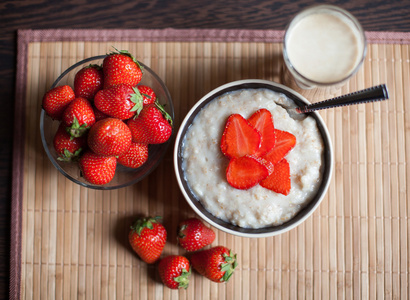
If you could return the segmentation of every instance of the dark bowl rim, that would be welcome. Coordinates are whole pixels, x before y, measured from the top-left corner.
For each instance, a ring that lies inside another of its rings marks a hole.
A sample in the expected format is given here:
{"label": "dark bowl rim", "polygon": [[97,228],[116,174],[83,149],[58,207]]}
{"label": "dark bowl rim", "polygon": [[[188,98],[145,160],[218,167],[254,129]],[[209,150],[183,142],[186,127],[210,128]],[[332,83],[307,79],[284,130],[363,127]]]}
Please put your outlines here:
{"label": "dark bowl rim", "polygon": [[[126,187],[134,184],[142,180],[155,170],[164,157],[171,143],[172,137],[175,133],[174,126],[172,131],[172,135],[168,141],[160,145],[163,149],[159,156],[157,161],[153,163],[148,171],[141,176],[125,183],[111,186],[103,185],[93,185],[93,184],[80,181],[74,178],[63,169],[57,162],[50,151],[44,134],[44,119],[49,118],[42,107],[40,115],[40,133],[43,147],[49,159],[57,170],[67,178],[80,186],[97,190],[113,190]],[[59,75],[50,88],[51,89],[57,86],[62,79],[70,72],[76,68],[92,61],[104,59],[108,54],[89,57],[81,60],[72,65]],[[161,78],[150,68],[143,63],[138,61],[142,68],[148,71],[160,84],[163,87],[169,103],[169,113],[172,119],[175,120],[175,113],[172,98],[167,87]],[[158,145],[152,145],[152,147],[159,147]]]}
{"label": "dark bowl rim", "polygon": [[209,213],[190,190],[187,182],[183,175],[183,171],[181,166],[182,158],[181,148],[184,136],[193,120],[202,108],[214,99],[228,92],[244,89],[257,89],[266,88],[284,94],[297,103],[310,104],[307,99],[295,91],[287,87],[272,81],[256,79],[247,79],[231,82],[223,85],[211,91],[204,96],[193,106],[184,119],[181,124],[176,137],[174,148],[174,169],[180,189],[184,197],[193,210],[203,219],[215,227],[225,232],[238,236],[255,238],[272,236],[284,233],[296,227],[308,218],[317,208],[325,196],[331,180],[334,162],[333,149],[330,136],[326,125],[320,115],[316,112],[309,113],[317,122],[325,146],[324,157],[325,165],[323,169],[323,179],[316,196],[292,219],[281,225],[261,228],[257,229],[249,228],[243,228],[224,221],[216,217]]}

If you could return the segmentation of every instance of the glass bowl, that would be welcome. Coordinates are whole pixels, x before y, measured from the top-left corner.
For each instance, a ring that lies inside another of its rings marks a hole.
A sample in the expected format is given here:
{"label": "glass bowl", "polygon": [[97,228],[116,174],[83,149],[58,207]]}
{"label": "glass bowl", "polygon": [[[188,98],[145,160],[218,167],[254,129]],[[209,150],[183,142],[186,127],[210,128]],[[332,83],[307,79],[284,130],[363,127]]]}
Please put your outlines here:
{"label": "glass bowl", "polygon": [[[88,182],[81,176],[79,167],[77,162],[64,162],[57,159],[58,155],[53,146],[53,139],[60,123],[47,116],[43,109],[40,118],[40,129],[42,142],[46,153],[53,165],[66,177],[76,183],[84,187],[102,190],[108,190],[122,188],[136,183],[141,180],[149,174],[156,168],[163,158],[171,141],[171,137],[166,143],[155,145],[149,145],[149,156],[147,161],[140,167],[135,169],[125,167],[119,164],[117,166],[114,178],[108,183],[104,185],[95,185]],[[174,109],[172,100],[169,91],[164,83],[157,74],[144,64],[139,62],[143,69],[143,75],[140,84],[150,86],[156,94],[158,100],[162,105],[174,121]],[[65,71],[56,79],[51,88],[62,85],[69,85],[73,87],[74,78],[76,73],[85,66],[92,64],[96,64],[101,65],[106,55],[102,55],[88,58],[78,62],[70,67]]]}
{"label": "glass bowl", "polygon": [[228,92],[246,89],[268,89],[285,95],[297,104],[306,104],[310,102],[301,95],[288,87],[270,81],[253,79],[241,80],[225,84],[208,93],[195,104],[188,113],[181,124],[176,137],[174,151],[174,167],[178,184],[183,195],[190,206],[200,217],[213,226],[225,232],[235,235],[244,237],[259,238],[277,235],[288,231],[302,223],[305,220],[315,211],[325,196],[331,180],[334,161],[331,140],[325,124],[319,113],[315,112],[309,113],[316,121],[324,146],[322,173],[322,180],[319,189],[311,201],[306,205],[292,218],[286,222],[280,225],[260,228],[245,228],[234,225],[216,217],[209,212],[205,208],[201,203],[199,197],[192,190],[189,185],[182,166],[183,160],[183,152],[184,138],[189,128],[200,111],[209,103],[214,99]]}

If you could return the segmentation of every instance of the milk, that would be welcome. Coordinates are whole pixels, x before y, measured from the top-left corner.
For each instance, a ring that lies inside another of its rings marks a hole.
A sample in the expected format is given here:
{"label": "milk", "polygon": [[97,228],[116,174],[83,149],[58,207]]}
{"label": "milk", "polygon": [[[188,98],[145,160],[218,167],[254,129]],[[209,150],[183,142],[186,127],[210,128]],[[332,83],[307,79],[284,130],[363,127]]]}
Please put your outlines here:
{"label": "milk", "polygon": [[314,82],[326,85],[340,82],[348,78],[355,72],[362,61],[364,54],[365,42],[362,30],[347,15],[331,10],[318,10],[295,18],[290,25],[286,33],[285,40],[285,50],[287,63],[296,79]]}

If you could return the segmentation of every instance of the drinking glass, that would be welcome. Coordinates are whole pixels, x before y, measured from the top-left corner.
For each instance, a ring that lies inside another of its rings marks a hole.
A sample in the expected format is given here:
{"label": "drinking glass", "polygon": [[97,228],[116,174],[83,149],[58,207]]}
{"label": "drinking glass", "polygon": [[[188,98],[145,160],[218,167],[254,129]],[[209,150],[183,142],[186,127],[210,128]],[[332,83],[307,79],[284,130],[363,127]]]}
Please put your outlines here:
{"label": "drinking glass", "polygon": [[302,89],[309,89],[319,87],[341,86],[358,71],[364,60],[366,53],[366,40],[364,32],[360,24],[355,17],[344,9],[331,5],[318,5],[306,9],[297,14],[291,21],[287,27],[284,37],[283,46],[283,56],[285,64],[285,84],[292,80]]}

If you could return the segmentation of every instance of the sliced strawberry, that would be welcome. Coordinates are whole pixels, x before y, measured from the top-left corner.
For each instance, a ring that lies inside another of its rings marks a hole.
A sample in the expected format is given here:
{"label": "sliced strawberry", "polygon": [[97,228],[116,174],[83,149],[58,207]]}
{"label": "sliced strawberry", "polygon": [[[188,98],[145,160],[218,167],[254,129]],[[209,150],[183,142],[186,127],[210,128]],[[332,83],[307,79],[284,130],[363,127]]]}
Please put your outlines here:
{"label": "sliced strawberry", "polygon": [[285,196],[289,194],[291,188],[290,169],[288,161],[286,159],[282,159],[282,160],[274,165],[274,169],[272,174],[267,177],[267,178],[262,180],[259,184],[263,187],[278,193],[285,195]]}
{"label": "sliced strawberry", "polygon": [[275,145],[267,154],[262,157],[274,164],[278,163],[280,161],[288,154],[290,150],[292,150],[296,143],[296,137],[292,134],[288,132],[275,129],[275,133],[276,137]]}
{"label": "sliced strawberry", "polygon": [[248,120],[251,125],[261,134],[261,146],[254,155],[262,156],[269,152],[273,148],[275,144],[275,130],[273,121],[271,113],[266,109],[260,109],[254,113]]}
{"label": "sliced strawberry", "polygon": [[248,121],[238,114],[232,114],[228,119],[221,140],[221,150],[223,154],[229,158],[237,158],[242,157],[246,155],[251,155],[255,153],[259,149],[261,141],[261,137],[259,132],[250,125]]}
{"label": "sliced strawberry", "polygon": [[269,173],[268,168],[259,162],[255,157],[249,156],[242,156],[244,157],[235,158],[231,159],[227,168],[226,173],[227,180],[230,185],[235,188],[240,189],[248,189],[254,186],[264,179],[268,177]]}
{"label": "sliced strawberry", "polygon": [[249,156],[253,158],[256,160],[261,164],[266,167],[266,168],[268,171],[268,176],[273,173],[274,168],[274,164],[273,164],[269,161],[261,157],[254,155]]}

